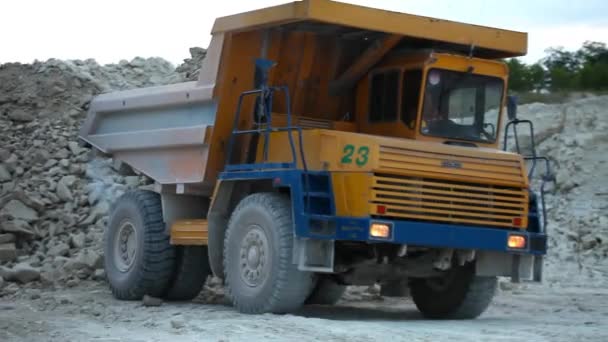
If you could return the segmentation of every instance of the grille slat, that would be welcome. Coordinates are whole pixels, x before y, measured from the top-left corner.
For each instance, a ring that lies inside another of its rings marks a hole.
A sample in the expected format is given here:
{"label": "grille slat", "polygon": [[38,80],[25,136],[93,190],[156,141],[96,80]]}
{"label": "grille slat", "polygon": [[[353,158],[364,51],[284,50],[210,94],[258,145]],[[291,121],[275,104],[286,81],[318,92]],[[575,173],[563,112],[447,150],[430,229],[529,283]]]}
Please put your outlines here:
{"label": "grille slat", "polygon": [[391,146],[381,145],[379,151],[378,170],[385,172],[437,178],[442,179],[450,179],[457,177],[463,180],[475,178],[485,182],[510,186],[522,185],[523,177],[521,160],[498,159],[489,155],[485,157],[473,157],[465,155],[462,151],[455,150],[453,154],[433,150],[427,151],[416,150]]}
{"label": "grille slat", "polygon": [[[408,155],[406,156],[394,153],[383,153],[381,161],[402,163],[403,162],[440,167],[442,160],[449,159],[449,157],[445,158],[441,158],[435,157],[435,158],[412,156]],[[517,168],[513,168],[513,165],[501,166],[493,165],[486,162],[483,163],[467,160],[463,168],[465,170],[479,171],[480,169],[484,169],[486,171],[494,172],[507,175],[513,175],[517,177],[521,176],[521,171]]]}
{"label": "grille slat", "polygon": [[460,198],[468,198],[495,201],[521,203],[523,196],[517,197],[512,197],[497,195],[491,192],[484,194],[477,192],[466,192],[466,190],[455,190],[449,187],[444,190],[438,190],[436,187],[432,188],[426,187],[423,185],[412,185],[408,186],[402,185],[397,185],[379,184],[376,186],[386,192],[408,193],[418,193],[431,194],[444,195],[455,198],[462,197]]}
{"label": "grille slat", "polygon": [[[480,154],[481,156],[471,156],[460,150],[455,149],[449,153],[442,149],[438,149],[428,146],[428,150],[422,150],[382,145],[379,152],[378,167],[375,171],[371,188],[370,210],[373,215],[419,220],[502,227],[513,227],[513,219],[518,218],[522,227],[527,226],[528,194],[526,190],[527,185],[521,161],[516,159],[498,158],[493,154]],[[384,207],[382,215],[377,212],[379,205]]]}
{"label": "grille slat", "polygon": [[470,212],[489,213],[495,212],[497,213],[512,214],[510,217],[516,216],[521,214],[521,210],[514,210],[492,207],[476,207],[469,205],[455,204],[457,201],[427,201],[421,202],[414,197],[409,200],[401,199],[393,199],[382,197],[376,197],[372,198],[372,203],[383,204],[388,204],[405,205],[415,207],[445,208],[457,210],[462,209],[472,211]]}
{"label": "grille slat", "polygon": [[513,218],[521,218],[524,223],[527,213],[528,193],[522,189],[503,187],[496,187],[492,185],[476,184],[457,182],[445,182],[435,179],[406,176],[394,176],[383,174],[375,174],[372,184],[370,206],[373,214],[379,204],[385,206],[384,216],[447,222],[508,227],[513,227]]}
{"label": "grille slat", "polygon": [[[430,187],[444,187],[449,183],[450,188],[457,189],[461,189],[474,192],[487,192],[487,187],[482,185],[482,186],[476,185],[464,185],[460,182],[455,182],[451,183],[447,181],[441,181],[435,182],[428,180],[423,181],[421,180],[416,180],[412,178],[409,178],[384,177],[377,175],[374,179],[376,183],[395,184],[407,184],[424,185]],[[496,186],[491,190],[495,193],[521,196],[521,190],[514,190],[502,189]]]}

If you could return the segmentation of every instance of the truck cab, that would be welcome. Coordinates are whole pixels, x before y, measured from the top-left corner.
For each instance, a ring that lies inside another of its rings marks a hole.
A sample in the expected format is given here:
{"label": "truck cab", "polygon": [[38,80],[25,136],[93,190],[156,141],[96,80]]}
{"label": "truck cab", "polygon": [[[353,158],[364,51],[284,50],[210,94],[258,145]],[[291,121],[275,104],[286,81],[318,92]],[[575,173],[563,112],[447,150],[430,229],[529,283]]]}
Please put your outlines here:
{"label": "truck cab", "polygon": [[357,121],[361,132],[442,143],[469,144],[481,147],[498,148],[498,130],[506,96],[506,86],[508,71],[504,63],[452,54],[431,52],[423,53],[405,53],[391,57],[372,71],[359,83],[357,91],[361,102],[357,114]]}

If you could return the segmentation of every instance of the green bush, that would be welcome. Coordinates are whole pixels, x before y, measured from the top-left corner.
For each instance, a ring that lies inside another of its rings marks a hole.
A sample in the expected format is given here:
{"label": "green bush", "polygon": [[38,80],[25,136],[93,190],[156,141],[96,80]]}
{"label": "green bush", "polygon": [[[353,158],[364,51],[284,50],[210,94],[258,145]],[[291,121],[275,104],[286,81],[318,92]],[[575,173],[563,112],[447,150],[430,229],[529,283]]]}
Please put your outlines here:
{"label": "green bush", "polygon": [[528,65],[514,58],[506,61],[509,68],[509,90],[522,93],[534,92],[539,93],[543,90],[551,90],[551,92],[570,91],[601,91],[608,90],[608,49],[605,43],[586,41],[579,50],[572,52],[559,47],[546,50],[547,56],[534,64]]}

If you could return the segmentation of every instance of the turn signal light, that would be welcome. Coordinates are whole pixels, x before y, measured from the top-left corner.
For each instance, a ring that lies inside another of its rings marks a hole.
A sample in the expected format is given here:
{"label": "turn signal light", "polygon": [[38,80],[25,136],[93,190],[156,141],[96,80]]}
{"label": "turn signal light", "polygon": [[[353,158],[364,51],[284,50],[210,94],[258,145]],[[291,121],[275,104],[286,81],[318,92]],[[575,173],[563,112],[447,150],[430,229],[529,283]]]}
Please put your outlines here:
{"label": "turn signal light", "polygon": [[390,226],[389,224],[381,223],[372,223],[370,227],[370,234],[372,237],[381,238],[389,238],[390,236]]}
{"label": "turn signal light", "polygon": [[507,244],[509,248],[514,249],[522,249],[526,247],[526,239],[524,236],[518,235],[509,235]]}

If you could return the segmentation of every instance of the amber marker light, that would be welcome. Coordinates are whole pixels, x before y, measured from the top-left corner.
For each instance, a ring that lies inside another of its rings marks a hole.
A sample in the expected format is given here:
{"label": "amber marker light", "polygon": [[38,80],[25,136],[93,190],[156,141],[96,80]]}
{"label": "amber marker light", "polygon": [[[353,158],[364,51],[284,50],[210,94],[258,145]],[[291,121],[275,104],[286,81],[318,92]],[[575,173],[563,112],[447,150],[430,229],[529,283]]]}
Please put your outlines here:
{"label": "amber marker light", "polygon": [[507,244],[509,248],[514,249],[522,249],[526,247],[526,240],[525,236],[519,235],[509,235]]}
{"label": "amber marker light", "polygon": [[370,229],[370,236],[377,238],[383,238],[385,239],[390,237],[391,235],[391,228],[389,224],[375,222],[371,224]]}

